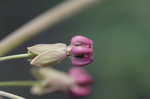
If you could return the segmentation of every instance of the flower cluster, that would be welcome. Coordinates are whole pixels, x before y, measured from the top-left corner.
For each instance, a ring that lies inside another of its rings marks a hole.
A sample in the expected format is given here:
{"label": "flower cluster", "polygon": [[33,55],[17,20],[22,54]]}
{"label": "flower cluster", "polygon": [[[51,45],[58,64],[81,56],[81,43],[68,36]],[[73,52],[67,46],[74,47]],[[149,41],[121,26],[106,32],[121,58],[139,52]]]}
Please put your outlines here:
{"label": "flower cluster", "polygon": [[[89,95],[92,91],[91,90],[91,86],[93,82],[93,80],[92,76],[89,75],[87,71],[82,68],[82,67],[87,65],[93,62],[93,41],[90,39],[86,37],[82,36],[76,36],[71,39],[71,43],[68,47],[67,45],[62,43],[52,44],[40,44],[30,47],[28,47],[28,52],[33,55],[31,62],[32,65],[44,67],[44,68],[33,69],[33,73],[36,78],[41,81],[40,85],[38,84],[33,87],[31,91],[33,94],[37,94],[39,95],[52,92],[60,91],[67,92],[74,96],[85,96]],[[53,65],[58,63],[67,58],[69,56],[74,67],[70,69],[68,73],[58,71],[54,69],[45,67],[46,66]]]}
{"label": "flower cluster", "polygon": [[[89,95],[92,91],[91,90],[91,86],[93,82],[93,78],[89,75],[87,71],[83,69],[83,67],[93,62],[93,41],[90,39],[86,37],[79,35],[80,36],[75,36],[71,39],[71,43],[67,47],[67,45],[63,43],[49,44],[38,44],[27,48],[28,52],[28,53],[16,55],[7,56],[3,57],[0,58],[0,61],[3,61],[13,59],[24,58],[29,57],[30,59],[30,63],[33,65],[42,68],[36,68],[32,70],[32,72],[37,79],[39,81],[30,84],[35,85],[31,88],[31,92],[34,94],[40,95],[42,94],[54,92],[58,91],[70,93],[70,95],[75,96],[85,96]],[[72,63],[74,67],[70,69],[68,73],[62,72],[51,68],[45,67],[48,66],[54,65],[58,63],[59,63],[68,57],[70,57]],[[8,83],[13,85],[14,83],[13,81],[12,83]],[[23,83],[19,82],[24,85],[26,82]]]}

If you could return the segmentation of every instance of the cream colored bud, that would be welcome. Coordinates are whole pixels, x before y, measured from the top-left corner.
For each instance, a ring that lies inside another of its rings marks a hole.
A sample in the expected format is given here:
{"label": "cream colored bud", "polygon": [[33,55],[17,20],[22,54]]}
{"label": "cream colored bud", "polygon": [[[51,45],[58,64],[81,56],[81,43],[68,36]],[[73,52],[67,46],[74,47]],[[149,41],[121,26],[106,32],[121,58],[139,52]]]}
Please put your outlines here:
{"label": "cream colored bud", "polygon": [[29,53],[31,53],[35,55],[31,61],[31,64],[37,66],[47,66],[56,64],[60,62],[66,58],[67,56],[67,45],[62,43],[59,43],[55,44],[38,44],[31,47],[29,47],[27,48]]}
{"label": "cream colored bud", "polygon": [[34,85],[36,86],[32,87],[31,92],[33,94],[39,95],[53,92],[60,91],[67,91],[70,87],[75,85],[75,82],[73,78],[66,73],[58,71],[54,69],[50,68],[41,68],[39,69],[33,69],[32,72],[37,79],[42,81],[40,85]]}

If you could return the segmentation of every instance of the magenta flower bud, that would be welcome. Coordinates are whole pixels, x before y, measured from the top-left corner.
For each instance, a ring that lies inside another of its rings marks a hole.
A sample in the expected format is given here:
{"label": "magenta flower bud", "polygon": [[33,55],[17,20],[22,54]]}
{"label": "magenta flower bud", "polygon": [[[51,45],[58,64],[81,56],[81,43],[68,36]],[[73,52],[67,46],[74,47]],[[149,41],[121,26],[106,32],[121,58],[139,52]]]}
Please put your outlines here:
{"label": "magenta flower bud", "polygon": [[72,88],[71,93],[72,95],[77,96],[86,96],[91,94],[92,92],[91,87],[90,86],[86,86],[82,87],[79,86]]}
{"label": "magenta flower bud", "polygon": [[75,79],[76,83],[80,85],[88,85],[93,83],[94,81],[92,77],[90,77],[92,76],[88,74],[88,72],[81,68],[76,68],[78,67],[70,69],[69,74],[71,76]]}
{"label": "magenta flower bud", "polygon": [[71,52],[70,52],[72,56],[71,58],[72,62],[73,65],[78,66],[84,66],[93,62],[93,41],[90,39],[83,36],[76,36],[72,38],[71,43]]}

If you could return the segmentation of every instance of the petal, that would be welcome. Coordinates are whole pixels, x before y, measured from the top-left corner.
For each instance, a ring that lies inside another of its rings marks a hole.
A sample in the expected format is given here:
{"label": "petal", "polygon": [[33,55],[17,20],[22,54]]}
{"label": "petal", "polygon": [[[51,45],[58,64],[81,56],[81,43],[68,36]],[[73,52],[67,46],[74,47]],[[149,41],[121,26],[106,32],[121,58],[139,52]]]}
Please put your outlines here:
{"label": "petal", "polygon": [[76,66],[80,66],[78,67],[84,66],[93,62],[93,58],[90,57],[89,59],[89,57],[80,59],[81,58],[71,57],[72,64]]}
{"label": "petal", "polygon": [[34,54],[38,55],[49,50],[49,49],[53,49],[64,48],[66,47],[66,44],[60,43],[56,43],[58,44],[38,44],[27,48],[29,52],[33,53]]}
{"label": "petal", "polygon": [[72,47],[71,53],[72,57],[71,56],[72,63],[73,65],[82,66],[89,64],[93,62],[93,49],[89,48],[81,47]]}
{"label": "petal", "polygon": [[79,86],[77,86],[71,89],[71,94],[77,96],[86,96],[91,94],[92,92],[92,91],[90,86],[83,86],[85,87]]}
{"label": "petal", "polygon": [[92,47],[93,45],[93,41],[90,39],[84,36],[78,35],[79,36],[74,36],[71,40],[71,45],[74,45],[75,46],[79,44],[79,45],[83,45],[88,47]]}
{"label": "petal", "polygon": [[82,47],[78,46],[80,47],[72,47],[71,52],[72,55],[79,54],[88,54],[92,55],[93,53],[93,49],[92,48],[88,48]]}
{"label": "petal", "polygon": [[89,75],[89,73],[83,69],[78,67],[75,67],[69,70],[70,77],[71,75],[75,80],[77,84],[82,85],[88,85],[93,83],[94,81],[91,75]]}

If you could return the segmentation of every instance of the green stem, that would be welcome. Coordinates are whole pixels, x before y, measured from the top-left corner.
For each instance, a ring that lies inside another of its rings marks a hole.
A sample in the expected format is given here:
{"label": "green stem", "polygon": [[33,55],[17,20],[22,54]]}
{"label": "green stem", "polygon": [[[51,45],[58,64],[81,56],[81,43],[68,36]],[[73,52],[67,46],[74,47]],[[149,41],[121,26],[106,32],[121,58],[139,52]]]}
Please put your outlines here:
{"label": "green stem", "polygon": [[26,53],[24,54],[12,55],[8,56],[0,57],[0,61],[10,60],[15,59],[25,58],[32,57],[34,55],[30,53]]}
{"label": "green stem", "polygon": [[18,86],[26,86],[24,87],[28,86],[32,86],[36,84],[40,84],[40,81],[2,81],[4,82],[0,82],[0,87],[11,86],[13,87]]}

